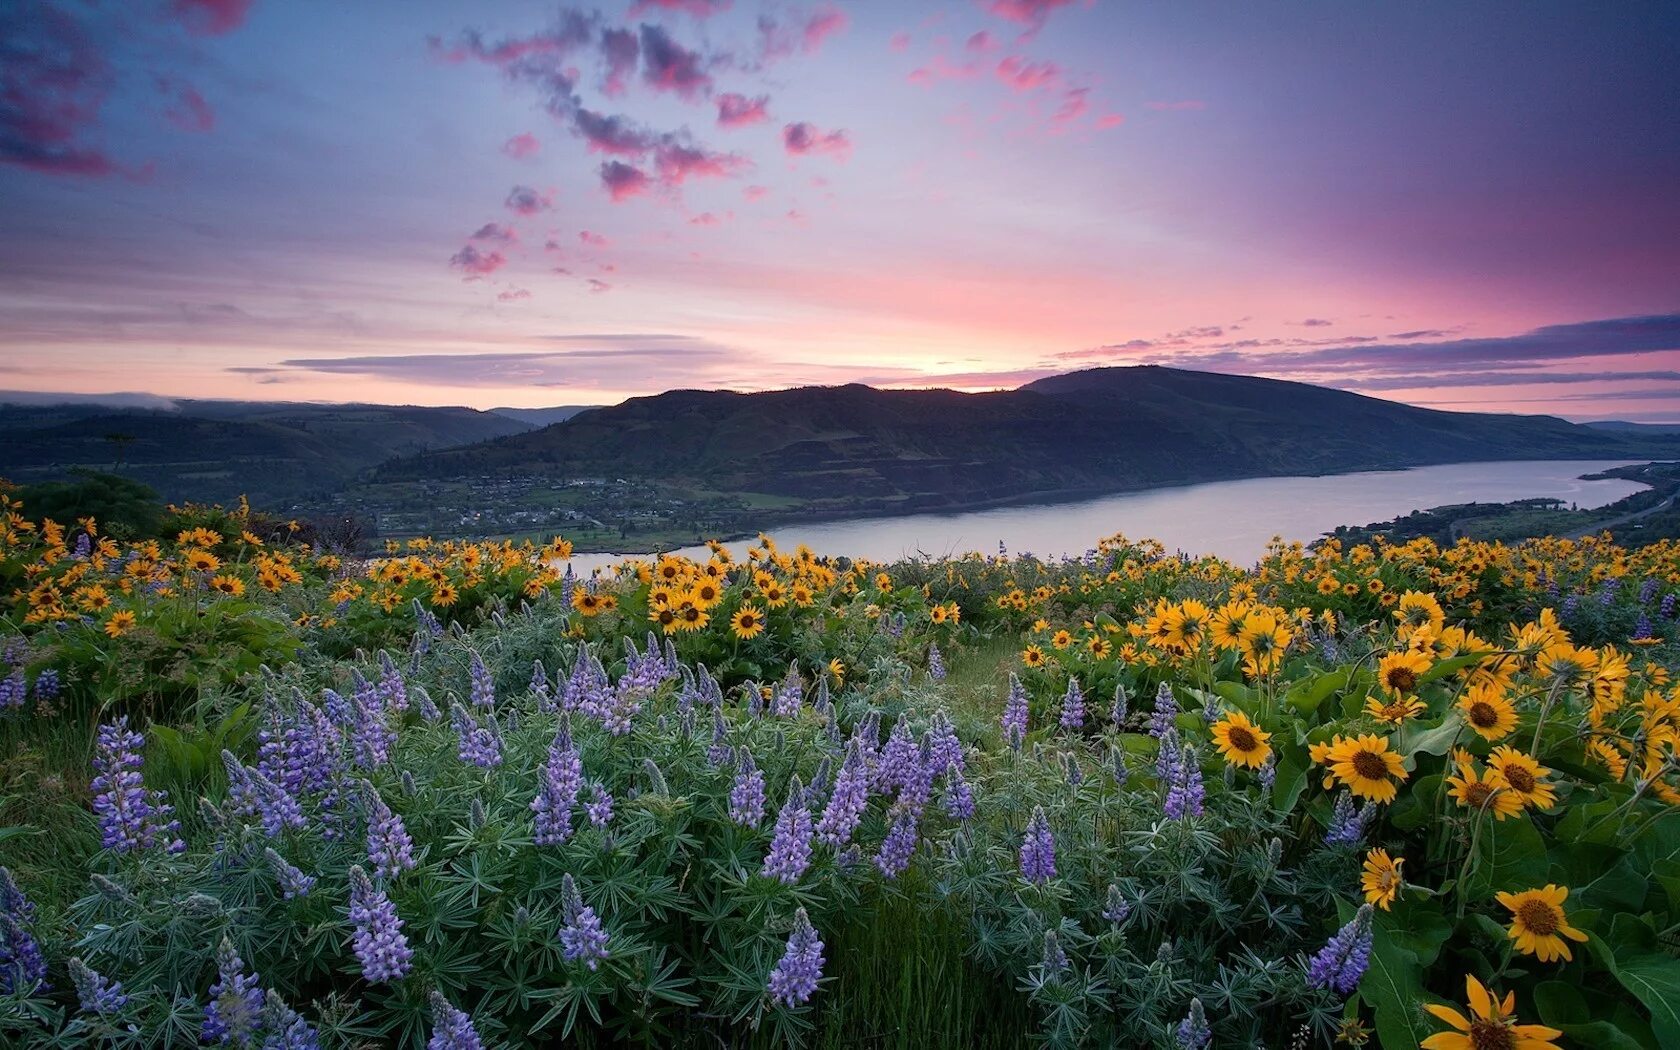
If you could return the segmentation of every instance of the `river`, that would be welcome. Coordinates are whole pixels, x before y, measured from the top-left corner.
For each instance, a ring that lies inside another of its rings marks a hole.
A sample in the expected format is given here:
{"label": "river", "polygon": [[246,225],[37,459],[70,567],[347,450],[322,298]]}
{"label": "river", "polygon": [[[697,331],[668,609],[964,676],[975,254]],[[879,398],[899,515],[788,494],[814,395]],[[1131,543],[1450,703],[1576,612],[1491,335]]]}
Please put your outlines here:
{"label": "river", "polygon": [[[1000,542],[1011,552],[1045,556],[1083,554],[1101,538],[1119,531],[1134,539],[1153,538],[1191,554],[1213,553],[1244,564],[1256,561],[1273,535],[1309,542],[1340,525],[1361,525],[1440,505],[1552,497],[1587,508],[1603,506],[1646,487],[1624,479],[1584,480],[1579,476],[1638,461],[1567,460],[1465,463],[1312,477],[1273,477],[1207,483],[1113,495],[1074,502],[1016,506],[958,513],[929,513],[784,526],[771,531],[779,546],[790,550],[801,542],[820,554],[840,554],[887,561],[921,553],[936,557],[973,551],[997,553]],[[581,554],[571,560],[580,574],[621,559],[623,555]],[[729,545],[739,555],[750,542]],[[705,548],[685,548],[682,553],[697,554]]]}

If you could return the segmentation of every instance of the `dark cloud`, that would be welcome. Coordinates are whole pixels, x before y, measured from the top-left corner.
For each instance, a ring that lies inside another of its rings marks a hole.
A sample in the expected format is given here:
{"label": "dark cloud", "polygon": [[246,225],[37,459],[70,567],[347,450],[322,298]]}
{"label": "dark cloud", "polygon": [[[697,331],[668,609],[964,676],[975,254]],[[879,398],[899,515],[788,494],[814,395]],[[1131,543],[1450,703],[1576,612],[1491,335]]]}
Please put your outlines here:
{"label": "dark cloud", "polygon": [[1307,318],[1298,322],[1290,322],[1301,327],[1325,327],[1333,325],[1334,322],[1326,319],[1318,318]]}
{"label": "dark cloud", "polygon": [[770,63],[800,52],[811,54],[817,52],[828,37],[844,29],[848,23],[847,15],[832,5],[826,5],[813,12],[800,15],[787,22],[772,14],[761,15],[757,22],[759,37],[759,60],[764,63]]}
{"label": "dark cloud", "polygon": [[207,36],[224,35],[240,27],[245,20],[255,0],[171,0],[170,10],[192,34]]}
{"label": "dark cloud", "polygon": [[551,209],[553,205],[552,196],[542,193],[531,187],[516,184],[510,191],[505,201],[506,207],[517,214],[527,216]]}
{"label": "dark cloud", "polygon": [[769,118],[767,109],[769,98],[766,94],[751,98],[741,94],[727,93],[717,97],[718,112],[717,123],[723,127],[739,127],[764,121]]}
{"label": "dark cloud", "polygon": [[1054,10],[1072,4],[1074,0],[979,0],[979,6],[993,15],[1036,29],[1042,26]]}
{"label": "dark cloud", "polygon": [[84,140],[95,124],[110,85],[111,75],[104,56],[73,17],[38,0],[26,0],[0,8],[0,161],[48,174],[106,176],[122,170],[110,157]]}
{"label": "dark cloud", "polygon": [[479,278],[493,273],[506,264],[506,258],[498,251],[483,251],[469,244],[453,255],[449,261],[451,266],[461,270],[467,274],[469,279]]}
{"label": "dark cloud", "polygon": [[705,18],[729,10],[732,0],[636,0],[627,15],[633,18],[650,11],[658,10],[687,13],[697,18]]}
{"label": "dark cloud", "polygon": [[809,122],[798,122],[784,125],[783,140],[786,151],[792,155],[833,154],[843,158],[850,153],[851,143],[845,130],[838,130],[825,133]]}
{"label": "dark cloud", "polygon": [[647,192],[651,181],[646,172],[634,166],[620,161],[614,160],[603,163],[600,167],[599,172],[603,187],[607,190],[613,202],[622,201]]}
{"label": "dark cloud", "polygon": [[682,47],[662,27],[644,23],[640,28],[640,44],[642,53],[644,82],[658,91],[672,92],[686,99],[691,99],[710,93],[712,78],[703,69],[704,60],[699,52]]}
{"label": "dark cloud", "polygon": [[491,222],[483,225],[470,236],[468,240],[501,243],[513,243],[517,238],[513,229],[498,223]]}
{"label": "dark cloud", "polygon": [[[1456,372],[1384,376],[1350,381],[1344,385],[1363,390],[1390,390],[1537,385],[1566,385],[1620,381],[1655,381],[1680,382],[1680,371],[1576,372],[1551,372],[1537,370],[1532,371],[1500,372]],[[1594,394],[1589,397],[1611,396]]]}

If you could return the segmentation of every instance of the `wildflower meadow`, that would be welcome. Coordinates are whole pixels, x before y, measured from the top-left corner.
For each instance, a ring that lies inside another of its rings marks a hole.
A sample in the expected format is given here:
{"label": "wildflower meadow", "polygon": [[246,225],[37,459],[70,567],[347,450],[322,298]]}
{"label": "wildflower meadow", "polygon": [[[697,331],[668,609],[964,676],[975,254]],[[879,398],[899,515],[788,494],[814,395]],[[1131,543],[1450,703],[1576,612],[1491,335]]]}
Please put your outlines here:
{"label": "wildflower meadow", "polygon": [[44,521],[7,495],[0,533],[0,1036],[5,1046],[427,1047],[431,1050],[526,1046],[1301,1047],[1358,1045],[1446,1050],[1680,1047],[1680,682],[1675,682],[1680,545],[1622,549],[1603,539],[1273,547],[1255,566],[1186,557],[1117,535],[1079,559],[993,554],[882,565],[760,540],[742,555],[652,556],[584,575],[569,569],[569,544],[404,541],[371,558],[321,550],[245,509],[174,508],[155,537],[104,536],[98,521]]}

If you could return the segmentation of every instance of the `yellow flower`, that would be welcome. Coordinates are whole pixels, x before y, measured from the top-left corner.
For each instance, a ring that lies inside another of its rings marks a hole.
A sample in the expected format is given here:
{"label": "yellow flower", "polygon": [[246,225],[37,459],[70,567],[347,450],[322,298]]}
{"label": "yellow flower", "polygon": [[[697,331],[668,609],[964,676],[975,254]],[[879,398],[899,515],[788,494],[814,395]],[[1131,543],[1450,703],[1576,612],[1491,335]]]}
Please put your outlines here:
{"label": "yellow flower", "polygon": [[832,658],[828,665],[829,672],[834,678],[837,684],[843,683],[847,670],[845,663],[838,658]]}
{"label": "yellow flower", "polygon": [[111,614],[104,626],[103,630],[110,638],[118,638],[129,632],[136,625],[136,615],[130,610],[120,610]]}
{"label": "yellow flower", "polygon": [[1542,888],[1526,890],[1519,893],[1500,892],[1495,899],[1513,913],[1508,935],[1522,954],[1534,955],[1542,962],[1551,962],[1559,959],[1572,960],[1572,953],[1564,938],[1580,942],[1588,940],[1587,934],[1569,925],[1563,906],[1569,892],[1568,888],[1550,884]]}
{"label": "yellow flower", "polygon": [[1427,705],[1414,697],[1403,697],[1384,703],[1373,697],[1368,697],[1365,709],[1366,713],[1388,724],[1398,726],[1408,719],[1427,712]]}
{"label": "yellow flower", "polygon": [[1346,739],[1338,734],[1329,745],[1318,745],[1313,748],[1314,760],[1326,765],[1330,771],[1325,782],[1326,787],[1339,780],[1356,796],[1380,803],[1389,803],[1397,796],[1398,784],[1408,779],[1400,756],[1389,749],[1389,741],[1384,737],[1369,734]]}
{"label": "yellow flower", "polygon": [[1444,612],[1434,595],[1426,592],[1406,591],[1399,599],[1393,614],[1399,622],[1398,632],[1402,638],[1407,638],[1419,627],[1429,627],[1434,634],[1439,634],[1444,624]]}
{"label": "yellow flower", "polygon": [[754,638],[764,630],[765,622],[761,613],[751,605],[744,605],[736,611],[731,619],[731,626],[736,637],[744,640]]}
{"label": "yellow flower", "polygon": [[1491,812],[1497,820],[1501,821],[1522,812],[1523,800],[1510,790],[1495,770],[1477,771],[1467,754],[1458,760],[1458,773],[1445,781],[1451,795],[1461,807],[1472,810]]}
{"label": "yellow flower", "polygon": [[242,596],[245,591],[245,583],[236,577],[225,575],[217,575],[212,579],[210,584],[211,588],[224,594],[234,597]]}
{"label": "yellow flower", "polygon": [[1377,675],[1380,686],[1390,695],[1398,697],[1410,695],[1416,691],[1421,675],[1431,667],[1429,658],[1421,653],[1409,650],[1388,653],[1379,662]]}
{"label": "yellow flower", "polygon": [[1501,746],[1493,750],[1488,759],[1488,764],[1501,780],[1526,806],[1544,809],[1556,803],[1555,789],[1544,779],[1550,775],[1550,770],[1542,766],[1531,756],[1508,746]]}
{"label": "yellow flower", "polygon": [[1112,645],[1107,639],[1099,635],[1092,635],[1086,642],[1086,648],[1093,658],[1100,660],[1104,659],[1112,652]]}
{"label": "yellow flower", "polygon": [[1495,682],[1470,687],[1457,704],[1465,722],[1471,729],[1488,741],[1495,742],[1510,734],[1516,727],[1518,721],[1515,707],[1506,696],[1504,688]]}
{"label": "yellow flower", "polygon": [[1254,724],[1244,712],[1234,711],[1225,718],[1215,723],[1211,730],[1218,750],[1228,763],[1254,769],[1262,767],[1273,752],[1269,744],[1270,734]]}
{"label": "yellow flower", "polygon": [[450,584],[446,582],[435,586],[432,591],[431,602],[434,606],[446,608],[455,604],[458,599],[458,591]]}
{"label": "yellow flower", "polygon": [[1073,635],[1067,629],[1060,629],[1052,636],[1051,643],[1057,650],[1066,649],[1072,643]]}
{"label": "yellow flower", "polygon": [[677,610],[665,601],[651,603],[648,616],[650,621],[660,626],[663,632],[668,635],[676,631],[678,624]]}
{"label": "yellow flower", "polygon": [[1044,652],[1038,645],[1029,645],[1022,651],[1022,660],[1024,665],[1031,668],[1043,666],[1047,657]]}
{"label": "yellow flower", "polygon": [[221,564],[220,559],[206,550],[192,549],[182,553],[182,561],[188,568],[198,571],[213,572],[219,569]]}
{"label": "yellow flower", "polygon": [[1362,887],[1367,902],[1388,911],[1393,901],[1397,899],[1403,884],[1403,880],[1400,869],[1404,862],[1403,858],[1391,858],[1385,849],[1375,848],[1370,850],[1363,864]]}
{"label": "yellow flower", "polygon": [[1466,994],[1471,1013],[1469,1017],[1450,1007],[1425,1003],[1424,1008],[1431,1014],[1450,1025],[1454,1031],[1437,1033],[1422,1041],[1420,1050],[1493,1050],[1498,1047],[1513,1050],[1560,1050],[1552,1040],[1563,1035],[1559,1030],[1540,1025],[1524,1025],[1514,1023],[1515,993],[1509,993],[1499,1002],[1474,976],[1466,975]]}

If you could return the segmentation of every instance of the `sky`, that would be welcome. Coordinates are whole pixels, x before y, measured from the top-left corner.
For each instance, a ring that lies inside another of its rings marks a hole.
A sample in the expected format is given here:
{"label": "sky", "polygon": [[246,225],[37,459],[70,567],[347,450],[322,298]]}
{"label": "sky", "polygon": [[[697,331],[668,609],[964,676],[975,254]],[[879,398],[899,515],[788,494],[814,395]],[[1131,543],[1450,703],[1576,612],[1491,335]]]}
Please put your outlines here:
{"label": "sky", "polygon": [[1116,0],[629,0],[597,6],[496,0],[0,0],[0,391],[498,406],[601,404],[678,387],[753,389],[838,383],[995,389],[1082,367],[1157,364],[1303,380],[1433,407],[1680,422],[1680,4],[1509,2],[1120,3]]}

